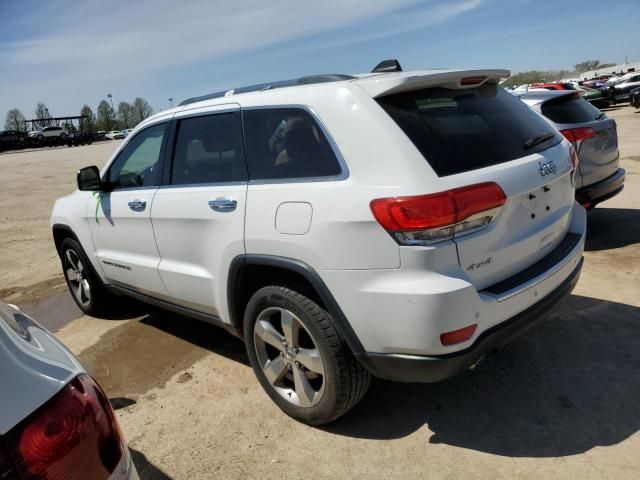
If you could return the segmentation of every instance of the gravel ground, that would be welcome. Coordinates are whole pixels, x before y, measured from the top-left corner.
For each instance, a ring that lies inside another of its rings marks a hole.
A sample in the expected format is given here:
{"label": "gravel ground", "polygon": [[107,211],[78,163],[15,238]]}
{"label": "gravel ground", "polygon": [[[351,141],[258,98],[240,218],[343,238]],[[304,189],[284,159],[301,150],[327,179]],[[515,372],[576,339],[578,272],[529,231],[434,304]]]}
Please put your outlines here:
{"label": "gravel ground", "polygon": [[243,345],[220,329],[179,316],[137,305],[126,306],[117,320],[100,320],[80,315],[65,291],[47,222],[54,199],[73,189],[75,172],[81,166],[104,163],[117,142],[0,155],[0,298],[19,304],[56,332],[104,386],[114,405],[143,479],[268,478],[495,478],[640,479],[640,348],[640,113],[626,106],[606,112],[618,122],[622,163],[628,174],[624,192],[589,213],[585,266],[578,287],[545,322],[487,360],[474,371],[435,385],[412,385],[375,381],[365,399],[355,410],[331,426],[320,429],[304,426],[283,415],[262,391],[248,364]]}

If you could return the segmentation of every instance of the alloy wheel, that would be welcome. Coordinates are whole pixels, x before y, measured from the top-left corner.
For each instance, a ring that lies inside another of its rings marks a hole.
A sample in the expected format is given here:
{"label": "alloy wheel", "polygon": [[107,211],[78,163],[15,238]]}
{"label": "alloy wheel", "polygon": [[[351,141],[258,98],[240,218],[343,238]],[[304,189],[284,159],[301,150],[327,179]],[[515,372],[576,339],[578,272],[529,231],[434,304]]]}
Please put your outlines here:
{"label": "alloy wheel", "polygon": [[270,384],[283,398],[297,406],[304,407],[311,407],[320,401],[324,392],[325,380],[325,367],[321,354],[313,337],[298,317],[290,311],[279,307],[270,307],[260,313],[254,325],[254,341],[256,354],[264,375]]}
{"label": "alloy wheel", "polygon": [[65,251],[64,262],[64,270],[71,289],[72,293],[76,299],[83,307],[87,307],[91,301],[91,294],[90,285],[87,276],[87,271],[77,253],[71,249]]}

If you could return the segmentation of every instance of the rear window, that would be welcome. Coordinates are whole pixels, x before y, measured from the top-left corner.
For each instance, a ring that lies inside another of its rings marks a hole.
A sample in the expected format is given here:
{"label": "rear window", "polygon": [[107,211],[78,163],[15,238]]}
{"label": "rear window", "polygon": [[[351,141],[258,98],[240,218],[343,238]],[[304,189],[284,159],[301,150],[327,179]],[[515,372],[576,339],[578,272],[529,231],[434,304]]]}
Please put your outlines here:
{"label": "rear window", "polygon": [[581,97],[573,95],[567,95],[547,101],[542,105],[541,110],[542,114],[554,122],[560,124],[565,124],[591,122],[596,119],[601,112]]}
{"label": "rear window", "polygon": [[175,185],[247,181],[246,164],[243,151],[240,113],[232,112],[181,119],[178,123],[172,169],[171,183]]}
{"label": "rear window", "polygon": [[[476,88],[460,90],[440,88],[432,88],[408,92],[379,98],[378,102],[410,139],[439,176],[446,176],[474,170],[510,161],[548,148],[561,142],[562,138],[550,125],[516,97],[494,85],[484,85]],[[536,137],[549,132],[555,133],[553,137],[531,148],[526,147],[526,143]]]}

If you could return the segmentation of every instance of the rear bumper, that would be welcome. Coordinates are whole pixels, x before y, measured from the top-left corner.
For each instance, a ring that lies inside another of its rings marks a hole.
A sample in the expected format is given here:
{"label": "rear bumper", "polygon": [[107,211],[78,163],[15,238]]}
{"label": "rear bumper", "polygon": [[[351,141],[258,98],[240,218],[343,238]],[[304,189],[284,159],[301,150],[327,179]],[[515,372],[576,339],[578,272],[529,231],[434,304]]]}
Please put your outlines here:
{"label": "rear bumper", "polygon": [[582,205],[591,207],[616,195],[623,190],[626,173],[624,169],[620,168],[612,175],[601,181],[583,188],[576,191],[576,200]]}
{"label": "rear bumper", "polygon": [[507,343],[536,323],[540,321],[558,302],[571,293],[579,278],[583,263],[582,258],[571,274],[554,290],[538,302],[511,318],[487,330],[480,335],[471,346],[463,350],[444,355],[430,356],[424,356],[397,354],[364,353],[357,355],[360,362],[375,376],[379,378],[404,382],[412,382],[431,383],[440,381],[458,374],[476,364],[487,353]]}

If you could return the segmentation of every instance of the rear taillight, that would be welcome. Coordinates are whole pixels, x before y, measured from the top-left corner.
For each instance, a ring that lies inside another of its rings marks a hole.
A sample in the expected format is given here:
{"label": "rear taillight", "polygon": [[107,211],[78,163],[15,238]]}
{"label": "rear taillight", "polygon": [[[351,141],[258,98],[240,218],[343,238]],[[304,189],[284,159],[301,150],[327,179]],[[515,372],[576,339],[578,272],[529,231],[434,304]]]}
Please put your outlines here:
{"label": "rear taillight", "polygon": [[124,453],[124,448],[119,428],[107,398],[95,381],[86,375],[80,375],[71,382],[43,406],[11,430],[6,437],[9,450],[22,477],[26,479],[66,480],[85,479],[107,479],[116,469]]}
{"label": "rear taillight", "polygon": [[567,139],[574,144],[578,142],[578,141],[582,141],[587,139],[596,137],[598,134],[593,128],[589,127],[578,127],[580,128],[565,129],[560,131]]}
{"label": "rear taillight", "polygon": [[498,208],[504,204],[506,197],[502,189],[496,183],[491,182],[468,186],[433,194],[405,197],[382,198],[371,201],[370,207],[376,220],[402,245],[423,245],[437,242],[484,227],[495,217]]}

